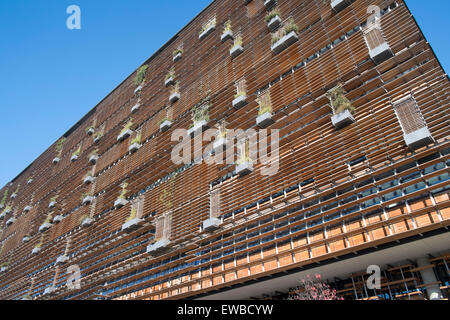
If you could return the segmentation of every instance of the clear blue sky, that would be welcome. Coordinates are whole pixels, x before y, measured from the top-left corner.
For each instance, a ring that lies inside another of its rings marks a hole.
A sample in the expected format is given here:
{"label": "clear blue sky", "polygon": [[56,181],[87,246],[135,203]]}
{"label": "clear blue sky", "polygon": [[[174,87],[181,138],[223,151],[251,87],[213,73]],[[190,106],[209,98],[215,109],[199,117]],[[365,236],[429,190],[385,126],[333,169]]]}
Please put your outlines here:
{"label": "clear blue sky", "polygon": [[[9,182],[82,117],[212,1],[210,0],[174,0],[168,1],[138,0],[1,0],[0,5],[0,118],[2,138],[0,142],[0,187]],[[450,0],[407,0],[407,3],[447,72],[450,68],[450,49],[448,33],[450,26],[447,15],[450,11]],[[81,30],[67,30],[66,25],[66,8],[74,3],[81,8]]]}

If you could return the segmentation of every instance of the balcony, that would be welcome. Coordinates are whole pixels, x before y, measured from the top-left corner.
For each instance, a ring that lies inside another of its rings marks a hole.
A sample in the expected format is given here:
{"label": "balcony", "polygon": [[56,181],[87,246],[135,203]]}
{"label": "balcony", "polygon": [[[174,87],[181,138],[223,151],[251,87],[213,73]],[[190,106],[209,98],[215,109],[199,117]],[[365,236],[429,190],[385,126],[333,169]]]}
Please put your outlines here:
{"label": "balcony", "polygon": [[202,121],[197,121],[188,131],[188,135],[192,137],[194,137],[206,130],[207,126],[207,121],[205,120],[200,120]]}
{"label": "balcony", "polygon": [[232,106],[237,109],[238,109],[246,105],[247,103],[246,98],[247,100],[247,95],[245,94],[239,94],[232,102]]}
{"label": "balcony", "polygon": [[404,138],[405,142],[410,149],[413,150],[429,145],[429,144],[434,142],[434,140],[428,128],[424,127],[407,134],[404,134]]}
{"label": "balcony", "polygon": [[6,226],[10,226],[11,225],[16,221],[14,217],[11,217],[8,221],[7,219]]}
{"label": "balcony", "polygon": [[166,119],[160,124],[160,132],[164,132],[168,130],[171,127],[172,123],[170,120]]}
{"label": "balcony", "polygon": [[65,255],[62,255],[58,257],[56,261],[56,264],[59,265],[64,265],[69,259],[69,257]]}
{"label": "balcony", "polygon": [[244,50],[242,46],[243,45],[234,45],[230,50],[230,54],[232,58],[234,58],[241,54],[241,52],[242,54]]}
{"label": "balcony", "polygon": [[274,120],[272,118],[272,113],[270,112],[265,112],[257,117],[256,120],[256,124],[261,128],[265,128],[273,124],[274,122]]}
{"label": "balcony", "polygon": [[59,215],[56,215],[53,219],[53,223],[57,224],[61,222],[63,220],[63,216]]}
{"label": "balcony", "polygon": [[129,137],[133,133],[131,129],[126,129],[121,132],[117,138],[117,141],[121,142],[122,141]]}
{"label": "balcony", "polygon": [[298,40],[298,36],[296,32],[295,31],[291,31],[280,39],[275,42],[271,45],[271,49],[274,53],[278,54],[280,53]]}
{"label": "balcony", "polygon": [[88,217],[84,219],[83,220],[81,224],[81,227],[85,228],[90,226],[93,222],[94,221],[90,218]]}
{"label": "balcony", "polygon": [[41,232],[42,233],[46,231],[52,227],[52,224],[48,222],[44,222],[39,228],[39,232]]}
{"label": "balcony", "polygon": [[252,172],[253,170],[253,163],[250,161],[246,161],[236,165],[236,174],[240,176],[243,176],[248,174]]}
{"label": "balcony", "polygon": [[128,221],[124,224],[122,226],[122,231],[126,233],[129,233],[134,231],[141,227],[142,225],[143,220],[138,218],[135,218]]}
{"label": "balcony", "polygon": [[168,248],[171,242],[169,241],[171,240],[163,239],[162,239],[153,244],[148,246],[147,249],[147,253],[152,254],[156,254],[162,252]]}
{"label": "balcony", "polygon": [[352,1],[350,0],[332,0],[331,2],[331,6],[332,10],[336,12],[337,13],[341,11],[351,4]]}
{"label": "balcony", "polygon": [[355,120],[350,110],[347,109],[337,114],[333,115],[331,119],[332,121],[333,126],[334,126],[339,129],[351,124],[355,122]]}
{"label": "balcony", "polygon": [[93,176],[89,175],[85,177],[83,181],[84,184],[87,185],[88,185],[94,182],[95,178]]}
{"label": "balcony", "polygon": [[369,49],[369,55],[372,60],[377,64],[379,64],[393,56],[393,53],[389,45],[385,42],[372,49]]}
{"label": "balcony", "polygon": [[211,232],[218,229],[220,227],[221,221],[220,219],[216,218],[212,218],[205,220],[203,223],[203,230],[207,232]]}
{"label": "balcony", "polygon": [[114,205],[115,209],[119,209],[126,205],[127,203],[128,205],[128,201],[124,198],[118,198],[114,203]]}

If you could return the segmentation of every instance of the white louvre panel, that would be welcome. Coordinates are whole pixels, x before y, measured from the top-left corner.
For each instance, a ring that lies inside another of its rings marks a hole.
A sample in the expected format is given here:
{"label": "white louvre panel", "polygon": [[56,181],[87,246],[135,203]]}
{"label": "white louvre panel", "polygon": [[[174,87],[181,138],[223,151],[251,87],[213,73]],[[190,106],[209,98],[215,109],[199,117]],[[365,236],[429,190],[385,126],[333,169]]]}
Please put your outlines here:
{"label": "white louvre panel", "polygon": [[164,216],[164,224],[163,235],[162,235],[164,240],[170,240],[171,231],[172,217],[172,212],[166,212]]}
{"label": "white louvre panel", "polygon": [[155,236],[155,240],[158,241],[162,239],[163,239],[164,227],[164,216],[163,216],[156,218],[156,224],[155,229],[156,227]]}
{"label": "white louvre panel", "polygon": [[394,107],[403,131],[405,134],[409,134],[413,132],[422,128],[426,127],[426,124],[418,107],[417,106],[416,102],[413,97],[409,96],[406,98],[401,100],[394,103]]}
{"label": "white louvre panel", "polygon": [[221,215],[220,204],[220,189],[218,188],[212,191],[211,190],[210,201],[210,217],[213,218],[217,218]]}

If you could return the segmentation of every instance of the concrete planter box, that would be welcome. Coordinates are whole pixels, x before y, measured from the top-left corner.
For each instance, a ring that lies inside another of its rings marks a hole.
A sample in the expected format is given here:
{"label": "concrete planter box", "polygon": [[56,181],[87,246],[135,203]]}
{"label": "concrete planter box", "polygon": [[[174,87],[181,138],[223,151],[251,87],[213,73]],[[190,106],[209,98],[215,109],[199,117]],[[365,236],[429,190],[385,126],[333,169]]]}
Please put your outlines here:
{"label": "concrete planter box", "polygon": [[404,134],[404,138],[405,142],[410,149],[413,150],[429,145],[429,144],[434,142],[434,140],[428,128],[427,127],[423,127],[423,128],[417,130],[413,132],[408,134]]}
{"label": "concrete planter box", "polygon": [[41,248],[40,247],[36,247],[32,249],[32,253],[33,255],[37,255],[41,250]]}
{"label": "concrete planter box", "polygon": [[29,179],[27,182],[28,186],[29,185],[33,182],[33,179]]}
{"label": "concrete planter box", "polygon": [[391,49],[387,43],[386,42],[382,44],[373,49],[369,49],[369,54],[371,59],[377,64],[379,64],[393,56],[393,53]]}
{"label": "concrete planter box", "polygon": [[261,128],[265,128],[269,126],[274,123],[274,122],[272,118],[272,114],[273,113],[267,112],[261,115],[256,118],[256,124]]}
{"label": "concrete planter box", "polygon": [[5,213],[1,213],[0,216],[0,220],[4,220],[4,219],[6,215]]}
{"label": "concrete planter box", "polygon": [[242,107],[247,104],[247,100],[246,102],[247,96],[245,95],[240,95],[232,101],[232,106],[237,109],[241,108]]}
{"label": "concrete planter box", "polygon": [[173,61],[176,62],[182,58],[182,53],[178,53],[174,56],[173,57]]}
{"label": "concrete planter box", "polygon": [[234,58],[241,54],[244,50],[242,46],[240,45],[235,45],[237,46],[233,46],[230,50],[230,54],[232,58]]}
{"label": "concrete planter box", "polygon": [[51,209],[52,209],[56,206],[56,202],[55,201],[51,201],[49,204],[48,208]]}
{"label": "concrete planter box", "polygon": [[273,17],[267,24],[268,28],[272,31],[274,31],[281,23],[282,22],[280,16],[276,15],[278,16]]}
{"label": "concrete planter box", "polygon": [[165,80],[165,85],[166,87],[171,86],[175,84],[174,78],[172,77],[170,77]]}
{"label": "concrete planter box", "polygon": [[53,223],[57,224],[58,223],[59,223],[63,220],[63,216],[59,215],[56,215],[53,219]]}
{"label": "concrete planter box", "polygon": [[55,157],[52,162],[54,163],[52,164],[56,164],[60,162],[60,158],[59,157]]}
{"label": "concrete planter box", "polygon": [[229,39],[233,39],[233,32],[230,30],[226,31],[221,35],[221,41],[223,42]]}
{"label": "concrete planter box", "polygon": [[47,222],[45,223],[43,223],[39,228],[39,232],[43,233],[44,232],[51,228],[52,226],[52,224]]}
{"label": "concrete planter box", "polygon": [[17,193],[13,193],[11,196],[11,199],[15,199],[17,197]]}
{"label": "concrete planter box", "polygon": [[97,155],[93,155],[89,157],[89,163],[92,163],[90,164],[95,165],[99,158],[99,156]]}
{"label": "concrete planter box", "polygon": [[212,218],[205,220],[203,223],[203,230],[209,232],[216,230],[220,227],[221,221],[220,219],[216,218]]}
{"label": "concrete planter box", "polygon": [[54,287],[49,287],[44,290],[44,295],[48,296],[52,296],[55,295],[56,291],[56,288]]}
{"label": "concrete planter box", "polygon": [[200,34],[199,35],[199,39],[202,40],[206,37],[212,32],[215,30],[215,26],[213,25],[210,26]]}
{"label": "concrete planter box", "polygon": [[81,227],[86,228],[84,227],[89,227],[93,222],[94,221],[90,218],[86,218],[82,221],[81,226]]}
{"label": "concrete planter box", "polygon": [[94,143],[98,143],[101,139],[103,137],[100,136],[96,136],[98,137],[95,137],[93,141]]}
{"label": "concrete planter box", "polygon": [[5,215],[11,213],[11,209],[9,208],[8,208],[4,210],[3,214]]}
{"label": "concrete planter box", "polygon": [[155,254],[163,251],[167,249],[170,244],[170,240],[164,239],[162,240],[160,240],[153,244],[148,246],[147,249],[147,253],[151,254]]}
{"label": "concrete planter box", "polygon": [[128,205],[128,201],[127,200],[122,198],[118,198],[114,203],[114,207],[117,209],[119,209],[126,205],[127,203]]}
{"label": "concrete planter box", "polygon": [[206,130],[207,126],[207,122],[206,120],[202,120],[200,121],[195,123],[193,127],[191,127],[188,131],[188,135],[192,137],[194,137],[205,130]]}
{"label": "concrete planter box", "polygon": [[349,5],[351,4],[351,0],[335,0],[331,1],[331,7],[336,13],[344,9]]}
{"label": "concrete planter box", "polygon": [[62,265],[66,263],[69,259],[66,255],[61,255],[63,256],[59,256],[56,261],[57,266],[58,265]]}
{"label": "concrete planter box", "polygon": [[264,6],[267,8],[269,8],[273,6],[274,4],[275,6],[276,0],[265,0],[264,2]]}
{"label": "concrete planter box", "polygon": [[70,160],[72,161],[70,162],[73,162],[77,160],[78,160],[79,156],[77,155],[72,155]]}
{"label": "concrete planter box", "polygon": [[142,85],[139,85],[134,91],[135,96],[138,92],[142,91]]}
{"label": "concrete planter box", "polygon": [[140,107],[141,106],[139,102],[135,104],[131,109],[131,113],[135,113],[139,111]]}
{"label": "concrete planter box", "polygon": [[179,92],[175,92],[171,94],[169,98],[169,101],[172,103],[174,103],[180,99],[180,94]]}
{"label": "concrete planter box", "polygon": [[82,201],[83,205],[89,204],[92,203],[92,202],[94,198],[91,196],[87,196],[85,197],[84,197]]}
{"label": "concrete planter box", "polygon": [[6,272],[8,269],[7,265],[6,267],[0,267],[0,272]]}
{"label": "concrete planter box", "polygon": [[25,244],[26,243],[30,241],[30,237],[28,236],[24,236],[22,240]]}
{"label": "concrete planter box", "polygon": [[122,141],[129,137],[132,133],[133,132],[129,129],[126,130],[120,133],[118,137],[117,136],[117,141]]}
{"label": "concrete planter box", "polygon": [[166,131],[171,127],[172,123],[170,120],[166,120],[160,124],[160,132],[162,132]]}
{"label": "concrete planter box", "polygon": [[141,227],[142,225],[143,220],[138,218],[136,218],[129,221],[122,225],[122,231],[126,233],[129,233]]}
{"label": "concrete planter box", "polygon": [[349,110],[345,110],[345,111],[339,113],[332,116],[332,118],[331,118],[333,126],[334,126],[339,129],[340,128],[342,128],[354,122],[355,122],[355,120],[353,116]]}
{"label": "concrete planter box", "polygon": [[94,134],[95,130],[94,128],[89,128],[86,132],[88,136],[92,136],[90,135]]}
{"label": "concrete planter box", "polygon": [[31,206],[26,206],[23,211],[24,213],[28,213],[32,208]]}
{"label": "concrete planter box", "polygon": [[223,152],[223,151],[225,148],[227,143],[227,139],[223,137],[221,137],[214,141],[213,145],[213,149],[215,153]]}
{"label": "concrete planter box", "polygon": [[277,54],[281,52],[285,49],[287,48],[298,40],[298,36],[295,31],[292,31],[286,35],[272,45],[271,48],[272,51]]}
{"label": "concrete planter box", "polygon": [[11,225],[16,221],[14,217],[10,218],[8,221],[7,219],[6,225],[9,226]]}
{"label": "concrete planter box", "polygon": [[129,152],[133,153],[137,151],[141,148],[142,145],[138,143],[133,143],[133,144],[129,146]]}
{"label": "concrete planter box", "polygon": [[252,172],[253,170],[253,163],[251,162],[246,162],[244,163],[238,164],[236,167],[236,174],[243,176]]}
{"label": "concrete planter box", "polygon": [[95,178],[91,176],[88,176],[84,178],[83,183],[86,185],[88,185],[94,182]]}

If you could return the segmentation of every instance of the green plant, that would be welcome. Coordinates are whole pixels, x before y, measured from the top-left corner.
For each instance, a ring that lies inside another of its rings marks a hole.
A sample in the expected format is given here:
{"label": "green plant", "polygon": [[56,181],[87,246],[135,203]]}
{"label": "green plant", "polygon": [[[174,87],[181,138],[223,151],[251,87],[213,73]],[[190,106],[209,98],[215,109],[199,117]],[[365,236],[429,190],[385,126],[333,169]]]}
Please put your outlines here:
{"label": "green plant", "polygon": [[80,224],[83,223],[84,220],[90,217],[88,216],[90,215],[84,214],[86,215],[82,215],[79,220]]}
{"label": "green plant", "polygon": [[34,248],[38,249],[42,247],[42,242],[41,242],[37,244],[36,245]]}
{"label": "green plant", "polygon": [[235,47],[242,46],[243,42],[242,36],[241,35],[237,35],[235,39],[232,47]]}
{"label": "green plant", "polygon": [[239,159],[237,160],[237,164],[240,164],[247,163],[251,162],[250,153],[250,145],[249,140],[246,140],[244,144],[242,152]]}
{"label": "green plant", "polygon": [[13,208],[12,207],[8,205],[9,206],[6,206],[4,210],[3,209],[2,214],[5,214],[7,210],[8,211],[9,211]]}
{"label": "green plant", "polygon": [[210,20],[204,25],[203,25],[199,33],[199,35],[200,35],[211,27],[215,27],[216,25],[216,18]]}
{"label": "green plant", "polygon": [[56,202],[56,201],[59,196],[60,195],[57,195],[53,197],[50,199],[50,202]]}
{"label": "green plant", "polygon": [[177,81],[170,91],[171,96],[173,94],[175,94],[179,92],[179,84]]}
{"label": "green plant", "polygon": [[85,200],[83,199],[89,196],[93,196],[92,195],[91,193],[83,193],[81,197],[81,200]]}
{"label": "green plant", "polygon": [[332,89],[328,91],[326,95],[330,101],[333,111],[334,114],[338,114],[346,110],[353,112],[354,108],[351,104],[349,100],[345,97],[345,93],[342,84],[338,84],[337,86]]}
{"label": "green plant", "polygon": [[5,262],[1,264],[0,267],[4,268],[7,267],[8,267],[9,263],[7,262]]}
{"label": "green plant", "polygon": [[241,96],[246,96],[247,93],[244,91],[240,91],[236,94],[235,95],[234,97],[235,99]]}
{"label": "green plant", "polygon": [[96,134],[95,132],[93,136],[94,138],[95,139],[100,138],[104,135],[103,134],[102,132],[96,132]]}
{"label": "green plant", "polygon": [[87,133],[88,132],[92,129],[95,129],[94,126],[89,126],[85,129]]}
{"label": "green plant", "polygon": [[173,55],[174,57],[179,54],[183,54],[183,49],[179,47],[180,48],[178,48],[173,51]]}
{"label": "green plant", "polygon": [[232,30],[231,20],[230,19],[226,21],[224,25],[224,33],[229,32],[233,31]]}
{"label": "green plant", "polygon": [[124,182],[126,183],[124,183],[121,185],[122,189],[122,190],[119,196],[120,199],[125,199],[126,193],[129,191],[125,188],[128,186],[128,183]]}
{"label": "green plant", "polygon": [[1,205],[3,206],[6,202],[9,190],[8,192],[8,190],[7,188],[4,192],[2,199],[0,203],[0,205]]}
{"label": "green plant", "polygon": [[284,25],[281,29],[276,32],[272,34],[272,44],[276,43],[278,41],[285,36],[291,32],[295,32],[298,33],[299,29],[292,18],[290,18]]}
{"label": "green plant", "polygon": [[201,105],[193,108],[192,113],[192,119],[194,124],[199,122],[203,120],[208,121],[209,121],[209,105]]}
{"label": "green plant", "polygon": [[74,152],[73,152],[72,156],[79,156],[81,151],[81,147],[80,147]]}
{"label": "green plant", "polygon": [[93,156],[98,156],[99,151],[100,150],[96,149],[94,150],[89,154],[89,158]]}
{"label": "green plant", "polygon": [[167,74],[165,78],[165,80],[169,80],[170,78],[175,79],[175,70],[172,68]]}
{"label": "green plant", "polygon": [[133,119],[130,119],[126,125],[124,127],[121,132],[122,135],[124,133],[132,127],[133,123]]}
{"label": "green plant", "polygon": [[46,221],[45,219],[44,223],[50,223],[52,218],[52,213],[49,213],[47,216]]}
{"label": "green plant", "polygon": [[134,81],[134,85],[135,83],[136,87],[143,83],[145,79],[146,74],[148,69],[148,65],[146,64],[139,68],[137,72]]}
{"label": "green plant", "polygon": [[141,142],[141,135],[140,134],[136,135],[136,137],[131,141],[131,145],[135,143],[140,144]]}
{"label": "green plant", "polygon": [[274,9],[268,13],[265,18],[266,23],[267,22],[270,22],[274,17],[279,16],[281,17],[281,14],[279,10],[278,9]]}
{"label": "green plant", "polygon": [[126,222],[128,222],[136,218],[137,212],[137,210],[134,206],[131,210],[131,214],[130,215],[127,219]]}
{"label": "green plant", "polygon": [[56,149],[55,147],[57,153],[60,154],[63,148],[64,142],[67,140],[65,139],[67,138],[63,137],[59,139],[56,145]]}

